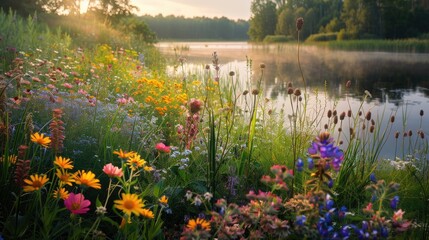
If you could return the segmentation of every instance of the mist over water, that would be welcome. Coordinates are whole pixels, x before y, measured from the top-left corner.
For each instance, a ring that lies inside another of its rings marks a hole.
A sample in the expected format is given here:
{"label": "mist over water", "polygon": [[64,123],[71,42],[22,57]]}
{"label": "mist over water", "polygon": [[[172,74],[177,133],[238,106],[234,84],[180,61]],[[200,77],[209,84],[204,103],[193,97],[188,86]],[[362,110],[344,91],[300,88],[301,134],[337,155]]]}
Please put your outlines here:
{"label": "mist over water", "polygon": [[[396,157],[404,158],[413,148],[408,145],[411,139],[402,137],[404,132],[414,131],[413,142],[416,137],[417,131],[422,130],[428,137],[429,131],[429,54],[350,51],[337,51],[311,46],[301,46],[300,51],[300,60],[309,95],[308,104],[309,114],[321,113],[325,116],[329,109],[336,109],[338,113],[347,112],[350,108],[356,115],[363,99],[365,90],[371,94],[371,98],[367,98],[363,106],[363,114],[370,110],[378,127],[390,129],[388,139],[381,152],[380,157],[394,159],[396,150]],[[186,59],[182,69],[187,73],[198,71],[203,73],[205,64],[212,65],[212,52],[217,52],[221,68],[221,74],[227,76],[230,71],[235,71],[244,90],[254,87],[258,79],[263,78],[262,87],[266,98],[270,99],[270,106],[277,111],[283,109],[286,116],[291,114],[291,105],[287,89],[288,83],[292,83],[294,87],[303,87],[303,83],[297,60],[297,46],[292,44],[277,44],[263,45],[240,42],[164,42],[158,44],[158,48],[171,59],[182,57]],[[319,131],[323,130],[323,125],[330,120],[326,116],[313,126],[315,130]],[[344,120],[342,128],[347,130],[333,137],[342,139],[341,135],[348,134],[348,123]],[[390,126],[389,120],[392,115],[396,116],[394,124]],[[260,66],[261,62],[266,65],[262,77]],[[351,88],[346,90],[345,83],[351,81]],[[400,136],[396,141],[394,135],[396,131],[400,132]],[[423,110],[426,115],[420,116],[419,111]],[[177,69],[175,74],[180,74],[181,69]]]}

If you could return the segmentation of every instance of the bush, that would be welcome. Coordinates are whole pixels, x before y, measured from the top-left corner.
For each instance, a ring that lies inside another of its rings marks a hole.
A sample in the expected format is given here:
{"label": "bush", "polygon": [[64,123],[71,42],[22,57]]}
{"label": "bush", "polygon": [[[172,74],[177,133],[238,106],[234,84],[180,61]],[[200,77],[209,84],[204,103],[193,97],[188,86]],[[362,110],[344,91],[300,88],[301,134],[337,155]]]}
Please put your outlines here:
{"label": "bush", "polygon": [[269,35],[265,37],[263,41],[265,43],[271,43],[288,42],[296,40],[292,37],[293,36],[287,35],[289,36],[283,35]]}
{"label": "bush", "polygon": [[309,36],[306,40],[307,41],[314,41],[318,42],[325,41],[332,41],[337,40],[337,33],[333,32],[335,33],[325,33],[313,34]]}

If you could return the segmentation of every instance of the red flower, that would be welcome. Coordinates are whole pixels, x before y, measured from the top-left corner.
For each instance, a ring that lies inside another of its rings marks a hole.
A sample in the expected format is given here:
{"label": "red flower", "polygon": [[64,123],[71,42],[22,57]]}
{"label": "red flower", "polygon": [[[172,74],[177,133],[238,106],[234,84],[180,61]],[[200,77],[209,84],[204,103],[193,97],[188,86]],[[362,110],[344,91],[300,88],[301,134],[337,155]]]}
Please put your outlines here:
{"label": "red flower", "polygon": [[167,146],[163,143],[159,143],[157,144],[156,144],[155,148],[159,151],[165,153],[170,153],[170,151],[171,151],[169,146]]}

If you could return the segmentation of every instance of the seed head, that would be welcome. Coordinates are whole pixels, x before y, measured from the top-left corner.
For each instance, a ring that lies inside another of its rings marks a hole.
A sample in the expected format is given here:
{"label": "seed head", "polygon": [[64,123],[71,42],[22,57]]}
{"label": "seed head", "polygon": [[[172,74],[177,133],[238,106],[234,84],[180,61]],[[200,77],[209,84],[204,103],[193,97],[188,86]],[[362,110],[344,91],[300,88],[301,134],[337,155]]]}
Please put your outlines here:
{"label": "seed head", "polygon": [[390,119],[390,121],[392,124],[395,120],[395,116],[392,115]]}
{"label": "seed head", "polygon": [[330,110],[328,110],[327,115],[328,118],[331,118],[332,116],[332,111]]}
{"label": "seed head", "polygon": [[248,90],[244,90],[242,94],[245,95],[246,95],[250,92]]}
{"label": "seed head", "polygon": [[422,110],[420,110],[420,116],[423,116],[424,115],[424,111]]}
{"label": "seed head", "polygon": [[340,115],[340,119],[341,121],[344,120],[346,113],[344,112],[343,111]]}
{"label": "seed head", "polygon": [[261,63],[260,66],[261,69],[263,69],[267,66],[263,63]]}
{"label": "seed head", "polygon": [[301,17],[300,17],[296,19],[296,27],[297,31],[300,31],[302,29],[304,22],[303,18]]}
{"label": "seed head", "polygon": [[300,88],[299,90],[298,88],[294,90],[294,95],[296,96],[300,96],[301,94]]}
{"label": "seed head", "polygon": [[294,91],[292,87],[289,87],[288,89],[288,93],[289,95],[293,94]]}
{"label": "seed head", "polygon": [[257,89],[253,89],[252,92],[253,95],[258,95],[259,94],[259,90]]}
{"label": "seed head", "polygon": [[229,73],[229,77],[230,75],[231,77],[235,75],[235,72],[234,71],[230,71]]}

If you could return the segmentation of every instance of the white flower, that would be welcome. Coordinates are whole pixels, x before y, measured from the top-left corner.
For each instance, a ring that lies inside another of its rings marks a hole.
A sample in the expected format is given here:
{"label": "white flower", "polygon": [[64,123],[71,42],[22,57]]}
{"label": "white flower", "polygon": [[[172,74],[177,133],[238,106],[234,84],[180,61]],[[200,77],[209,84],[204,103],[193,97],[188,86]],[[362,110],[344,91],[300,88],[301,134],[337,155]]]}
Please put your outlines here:
{"label": "white flower", "polygon": [[211,193],[207,192],[204,194],[204,196],[205,200],[210,201],[213,196]]}
{"label": "white flower", "polygon": [[189,200],[191,199],[193,194],[192,193],[192,192],[188,190],[185,195],[186,199]]}

